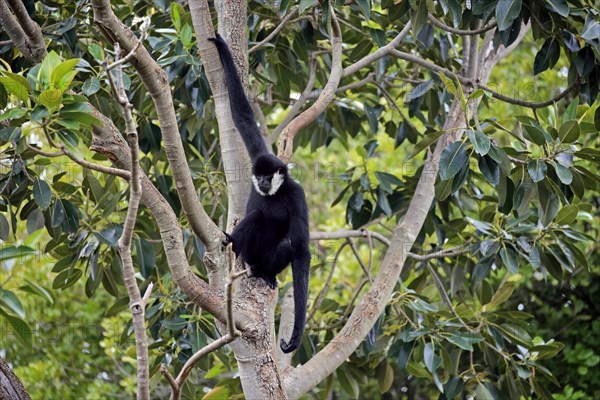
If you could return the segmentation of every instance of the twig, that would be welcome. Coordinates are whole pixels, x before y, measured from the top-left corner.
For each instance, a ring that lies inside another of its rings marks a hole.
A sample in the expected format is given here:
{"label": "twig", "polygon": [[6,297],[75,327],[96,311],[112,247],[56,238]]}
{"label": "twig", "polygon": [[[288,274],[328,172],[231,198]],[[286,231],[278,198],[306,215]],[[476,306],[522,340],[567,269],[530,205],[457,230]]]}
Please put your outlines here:
{"label": "twig", "polygon": [[539,108],[543,108],[558,102],[569,94],[579,86],[580,81],[576,80],[561,93],[549,100],[541,102],[531,102],[512,98],[501,94],[473,80],[460,75],[455,74],[454,72],[416,56],[397,50],[392,50],[392,54],[399,58],[422,66],[432,71],[444,73],[448,78],[466,85],[471,85],[477,88],[479,88],[489,93],[496,99],[512,104],[534,109]]}
{"label": "twig", "polygon": [[129,181],[130,177],[130,171],[113,167],[104,166],[102,165],[90,162],[89,161],[77,158],[74,154],[64,147],[60,148],[58,152],[46,152],[41,150],[34,146],[27,144],[28,149],[34,152],[39,155],[46,157],[55,157],[66,156],[73,161],[83,167],[103,173],[118,176]]}
{"label": "twig", "polygon": [[293,141],[298,132],[316,119],[326,108],[332,101],[339,84],[343,72],[342,65],[342,41],[341,32],[335,12],[332,8],[330,11],[331,19],[331,33],[332,61],[331,72],[328,80],[322,92],[316,101],[307,109],[295,118],[284,129],[279,137],[278,146],[278,156],[286,163],[291,157],[293,149]]}
{"label": "twig", "polygon": [[346,242],[341,245],[335,255],[331,265],[330,272],[324,286],[319,293],[313,304],[313,306],[309,315],[306,320],[306,325],[310,322],[316,313],[322,302],[323,301],[328,290],[334,274],[335,268],[337,264],[338,259],[344,247],[349,244]]}
{"label": "twig", "polygon": [[430,14],[428,17],[429,22],[433,25],[447,32],[459,35],[478,35],[493,29],[497,26],[497,22],[494,20],[487,25],[481,28],[469,30],[464,30],[451,27],[447,25],[441,21],[437,19]]}
{"label": "twig", "polygon": [[226,286],[227,318],[227,334],[200,349],[188,359],[175,379],[171,375],[166,367],[162,365],[160,371],[166,378],[172,389],[170,400],[180,400],[181,390],[185,381],[198,361],[208,354],[233,341],[242,334],[235,328],[233,305],[233,284],[234,280],[248,272],[247,270],[240,271],[236,273],[234,270],[235,259],[231,243],[227,248],[228,264],[228,276]]}
{"label": "twig", "polygon": [[347,230],[341,229],[336,231],[330,232],[310,232],[310,239],[313,240],[343,239],[351,237],[367,237],[371,236],[387,246],[389,246],[390,242],[386,237],[376,232],[369,232],[365,229],[357,230]]}
{"label": "twig", "polygon": [[373,284],[373,279],[370,272],[361,260],[360,255],[356,246],[356,245],[352,239],[353,238],[346,238],[347,243],[349,244],[354,254],[354,255],[358,262],[361,267],[361,268],[367,277],[371,285]]}
{"label": "twig", "polygon": [[138,49],[142,43],[146,38],[147,34],[147,30],[149,26],[150,22],[150,17],[145,17],[140,27],[141,33],[140,37],[136,44],[130,52],[124,57],[120,59],[109,65],[105,66],[106,71],[109,72],[114,69],[127,63],[130,59],[134,57]]}
{"label": "twig", "polygon": [[559,101],[578,88],[581,80],[577,79],[563,91],[559,94],[552,98],[548,100],[540,102],[531,102],[523,100],[513,98],[506,96],[494,91],[483,85],[478,84],[477,87],[491,94],[495,98],[502,101],[512,104],[529,108],[534,109],[543,108],[551,105]]}
{"label": "twig", "polygon": [[[117,79],[111,83],[118,102],[123,109],[126,124],[127,138],[130,147],[131,159],[130,199],[121,237],[118,242],[123,271],[123,278],[129,297],[132,316],[132,323],[136,339],[138,400],[149,400],[149,377],[148,354],[148,342],[145,323],[145,302],[140,293],[136,280],[131,253],[131,246],[138,209],[142,194],[142,189],[140,181],[140,173],[138,141],[138,136],[132,113],[133,106],[129,103],[123,84],[121,66],[117,59],[116,64]],[[118,60],[120,52],[118,41],[115,45],[115,56]]]}
{"label": "twig", "polygon": [[248,54],[249,54],[257,50],[272,39],[276,35],[280,32],[286,24],[296,13],[298,9],[296,8],[288,13],[274,30],[262,40],[256,44],[248,50]]}
{"label": "twig", "polygon": [[361,59],[351,65],[347,66],[343,71],[342,78],[352,74],[383,57],[389,54],[402,42],[404,38],[410,31],[411,27],[411,24],[409,20],[399,34],[389,43],[370,54],[367,55]]}
{"label": "twig", "polygon": [[316,76],[317,59],[315,54],[313,54],[310,61],[309,66],[309,71],[308,78],[306,86],[304,90],[299,97],[290,110],[286,115],[282,121],[273,131],[271,135],[271,139],[273,142],[290,122],[291,122],[301,109],[305,101],[310,95],[315,82]]}
{"label": "twig", "polygon": [[[343,86],[339,86],[336,91],[336,94],[344,93],[345,91],[359,88],[369,83],[373,83],[377,82],[374,79],[376,75],[375,73],[371,72],[364,78],[358,81]],[[316,98],[320,95],[321,90],[313,90],[308,96],[309,99]]]}

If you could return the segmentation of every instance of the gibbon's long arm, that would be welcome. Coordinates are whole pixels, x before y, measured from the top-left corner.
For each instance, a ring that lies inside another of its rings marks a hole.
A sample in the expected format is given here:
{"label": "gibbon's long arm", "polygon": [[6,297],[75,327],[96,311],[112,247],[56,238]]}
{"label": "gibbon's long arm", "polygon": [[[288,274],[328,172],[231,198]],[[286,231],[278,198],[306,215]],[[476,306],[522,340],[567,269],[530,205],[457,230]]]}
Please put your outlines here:
{"label": "gibbon's long arm", "polygon": [[215,38],[208,38],[208,40],[213,42],[218,50],[225,74],[230,101],[230,106],[234,123],[242,138],[252,160],[255,160],[259,155],[269,153],[256,123],[254,115],[240,79],[230,51],[224,39],[217,33]]}
{"label": "gibbon's long arm", "polygon": [[293,216],[291,220],[290,235],[295,252],[291,262],[293,278],[294,300],[294,325],[291,337],[288,343],[281,337],[280,346],[284,353],[290,353],[299,347],[302,337],[306,321],[310,264],[309,236],[308,223],[308,208],[305,200],[304,193],[301,192],[298,202],[298,215]]}

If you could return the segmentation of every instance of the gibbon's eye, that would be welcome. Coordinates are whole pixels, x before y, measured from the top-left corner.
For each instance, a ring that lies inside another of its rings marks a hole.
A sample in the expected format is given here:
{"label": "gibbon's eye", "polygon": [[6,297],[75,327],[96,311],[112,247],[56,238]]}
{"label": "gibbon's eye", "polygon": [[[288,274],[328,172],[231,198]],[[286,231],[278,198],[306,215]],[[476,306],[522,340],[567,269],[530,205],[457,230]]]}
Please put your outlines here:
{"label": "gibbon's eye", "polygon": [[259,175],[258,177],[257,175],[258,184],[259,188],[263,191],[267,191],[271,188],[272,175]]}

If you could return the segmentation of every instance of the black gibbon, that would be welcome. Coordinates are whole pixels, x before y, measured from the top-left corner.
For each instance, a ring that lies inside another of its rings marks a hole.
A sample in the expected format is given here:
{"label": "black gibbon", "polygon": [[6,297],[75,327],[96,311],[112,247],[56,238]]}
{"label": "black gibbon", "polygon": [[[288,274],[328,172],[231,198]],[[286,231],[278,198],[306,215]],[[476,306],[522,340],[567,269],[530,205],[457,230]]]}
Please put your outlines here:
{"label": "black gibbon", "polygon": [[253,276],[263,278],[273,290],[276,286],[276,275],[292,262],[295,316],[291,339],[287,343],[282,337],[280,345],[283,352],[288,354],[299,347],[306,320],[306,315],[310,261],[308,217],[308,210],[304,192],[301,186],[289,176],[287,165],[274,155],[270,154],[260,133],[230,52],[226,43],[218,33],[215,38],[209,38],[216,46],[223,64],[234,123],[244,142],[252,161],[252,177],[253,189],[248,200],[245,217],[238,224],[230,235],[226,233],[226,239],[223,244],[233,243],[233,251],[249,266]]}

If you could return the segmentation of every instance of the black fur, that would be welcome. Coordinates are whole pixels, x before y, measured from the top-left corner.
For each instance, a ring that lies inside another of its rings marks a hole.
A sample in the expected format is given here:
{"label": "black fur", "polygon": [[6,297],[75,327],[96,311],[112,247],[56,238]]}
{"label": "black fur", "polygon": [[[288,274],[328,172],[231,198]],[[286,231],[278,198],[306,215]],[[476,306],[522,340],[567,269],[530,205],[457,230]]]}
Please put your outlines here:
{"label": "black fur", "polygon": [[[241,135],[252,161],[252,170],[262,194],[253,186],[247,205],[246,216],[234,229],[231,235],[227,234],[223,244],[233,243],[233,251],[250,266],[252,274],[265,280],[272,288],[276,288],[276,275],[280,272],[291,262],[293,277],[295,316],[293,331],[289,342],[285,342],[282,337],[280,345],[283,352],[288,353],[299,347],[306,320],[306,315],[310,261],[308,218],[308,209],[302,187],[289,176],[287,165],[275,156],[269,153],[258,128],[250,105],[245,93],[230,52],[223,38],[217,34],[215,38],[209,38],[218,49],[225,73],[234,123]],[[274,181],[273,177],[276,173],[282,175],[283,181],[274,194],[266,195]]]}

